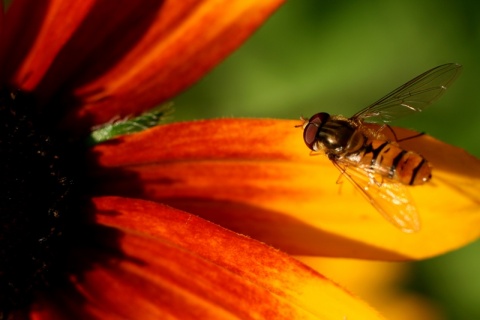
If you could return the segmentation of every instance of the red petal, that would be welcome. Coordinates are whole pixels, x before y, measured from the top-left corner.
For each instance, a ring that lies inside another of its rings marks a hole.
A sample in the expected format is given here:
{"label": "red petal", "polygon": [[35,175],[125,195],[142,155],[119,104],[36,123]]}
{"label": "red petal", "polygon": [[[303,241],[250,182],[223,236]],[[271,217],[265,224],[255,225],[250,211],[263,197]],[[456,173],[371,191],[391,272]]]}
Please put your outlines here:
{"label": "red petal", "polygon": [[84,314],[93,313],[96,317],[100,314],[129,319],[156,319],[170,317],[185,319],[268,318],[289,319],[306,318],[337,319],[380,319],[379,315],[357,299],[304,265],[284,254],[259,242],[234,233],[196,217],[165,206],[139,200],[110,197],[94,198],[97,222],[101,225],[120,231],[118,241],[113,241],[105,231],[103,243],[94,248],[74,253],[80,263],[97,258],[99,262],[80,276],[72,279],[82,298],[75,300]]}
{"label": "red petal", "polygon": [[[61,50],[69,41],[77,29],[82,23],[96,1],[92,0],[78,1],[64,1],[58,0],[46,1],[14,0],[7,12],[5,20],[5,27],[0,44],[0,59],[3,69],[3,81],[11,81],[17,86],[27,91],[34,89],[46,74]],[[78,63],[78,57],[84,52],[81,51],[71,58],[66,68]],[[65,79],[57,79],[55,86],[60,86]]]}
{"label": "red petal", "polygon": [[110,121],[114,117],[128,116],[148,109],[170,98],[196,81],[235,49],[278,7],[282,0],[205,0],[199,1],[151,0],[139,2],[131,1],[69,1],[53,0],[48,2],[22,0],[15,1],[7,17],[7,27],[2,44],[0,60],[5,67],[4,78],[9,79],[25,91],[35,90],[41,101],[46,104],[49,98],[63,96],[62,105],[77,107],[67,117],[65,127],[83,129]]}
{"label": "red petal", "polygon": [[[460,150],[426,136],[410,140],[405,146],[426,156],[435,167],[432,181],[423,186],[409,188],[417,206],[422,222],[422,230],[415,234],[405,234],[388,223],[347,181],[340,185],[335,183],[341,173],[323,156],[311,156],[302,139],[302,130],[294,128],[295,121],[223,119],[225,120],[180,123],[156,128],[137,135],[128,136],[94,148],[93,152],[98,155],[97,173],[99,192],[131,196],[163,202],[193,212],[230,229],[248,235],[294,254],[389,259],[421,258],[450,250],[476,239],[479,234],[480,213],[478,189],[480,185],[480,161]],[[397,131],[402,137],[410,134]]]}

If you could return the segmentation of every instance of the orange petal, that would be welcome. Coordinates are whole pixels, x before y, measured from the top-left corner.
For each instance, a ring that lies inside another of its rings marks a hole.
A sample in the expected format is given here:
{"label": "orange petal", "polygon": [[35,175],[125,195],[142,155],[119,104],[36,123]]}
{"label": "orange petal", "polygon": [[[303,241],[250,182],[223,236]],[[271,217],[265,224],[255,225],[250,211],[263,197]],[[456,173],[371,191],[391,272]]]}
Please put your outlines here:
{"label": "orange petal", "polygon": [[[406,142],[405,146],[424,155],[434,165],[433,180],[422,186],[408,187],[421,215],[422,230],[414,234],[406,234],[387,223],[350,183],[335,184],[341,174],[325,156],[310,156],[302,138],[302,130],[294,128],[300,121],[223,119],[223,120],[188,122],[163,126],[135,135],[128,136],[93,148],[98,167],[96,173],[101,192],[139,197],[166,203],[200,215],[225,227],[250,236],[293,254],[306,255],[339,256],[380,259],[418,259],[438,254],[461,246],[477,238],[479,234],[480,212],[480,161],[457,148],[445,144],[426,135]],[[410,134],[400,130],[396,132],[401,138]]]}
{"label": "orange petal", "polygon": [[85,122],[89,125],[107,122],[115,116],[127,115],[146,110],[163,101],[170,98],[196,81],[242,43],[280,4],[282,0],[269,0],[265,1],[245,0],[237,1],[223,0],[184,1],[167,0],[158,11],[154,21],[139,41],[122,59],[102,76],[85,83],[74,92],[81,101],[82,107],[72,114],[72,123],[78,126],[78,121]]}
{"label": "orange petal", "polygon": [[97,257],[99,262],[79,277],[71,278],[83,299],[83,312],[129,319],[156,319],[170,317],[185,319],[273,318],[277,319],[381,319],[379,315],[366,305],[314,271],[283,253],[256,241],[234,233],[194,216],[162,205],[140,200],[111,197],[102,197],[93,199],[97,224],[119,231],[118,241],[112,241],[107,232],[103,233],[104,242],[96,247],[75,254],[79,262]]}
{"label": "orange petal", "polygon": [[107,1],[68,1],[54,0],[46,2],[21,0],[14,2],[7,15],[6,29],[3,36],[0,59],[4,66],[4,77],[26,91],[35,90],[40,102],[47,103],[49,98],[63,96],[62,105],[77,106],[67,116],[65,127],[86,128],[109,121],[115,117],[124,117],[144,111],[170,98],[196,81],[242,43],[280,4],[282,0],[255,1],[251,0],[216,0],[188,1],[160,0],[111,2]]}

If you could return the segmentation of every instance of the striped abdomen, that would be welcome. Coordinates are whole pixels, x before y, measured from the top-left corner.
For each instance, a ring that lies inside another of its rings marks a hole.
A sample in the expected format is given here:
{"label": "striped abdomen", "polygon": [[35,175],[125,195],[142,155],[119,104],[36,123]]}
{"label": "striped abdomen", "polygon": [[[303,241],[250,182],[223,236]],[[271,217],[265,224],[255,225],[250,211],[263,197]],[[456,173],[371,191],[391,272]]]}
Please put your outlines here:
{"label": "striped abdomen", "polygon": [[[382,176],[397,180],[406,185],[420,185],[431,179],[431,166],[425,158],[413,152],[405,150],[396,145],[384,140],[368,140],[362,149],[356,154],[357,162],[359,165],[376,173]],[[351,154],[348,158],[352,159]]]}

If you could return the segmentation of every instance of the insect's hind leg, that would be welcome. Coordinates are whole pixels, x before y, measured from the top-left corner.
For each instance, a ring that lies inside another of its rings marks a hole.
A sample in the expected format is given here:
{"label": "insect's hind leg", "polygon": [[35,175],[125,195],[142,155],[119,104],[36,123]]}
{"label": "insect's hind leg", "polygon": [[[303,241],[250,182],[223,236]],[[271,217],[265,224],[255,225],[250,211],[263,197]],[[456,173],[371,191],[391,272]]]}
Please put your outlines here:
{"label": "insect's hind leg", "polygon": [[387,127],[393,135],[394,138],[396,143],[400,142],[416,138],[421,136],[425,134],[425,132],[421,132],[417,134],[416,134],[400,139],[399,140],[395,132],[391,126],[387,124],[385,124],[381,127]]}

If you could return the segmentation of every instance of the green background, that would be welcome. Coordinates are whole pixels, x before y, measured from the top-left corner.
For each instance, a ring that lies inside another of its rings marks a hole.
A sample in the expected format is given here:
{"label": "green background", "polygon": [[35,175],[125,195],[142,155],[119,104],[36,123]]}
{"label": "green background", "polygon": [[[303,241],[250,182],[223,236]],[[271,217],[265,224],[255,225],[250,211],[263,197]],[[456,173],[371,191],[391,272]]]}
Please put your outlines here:
{"label": "green background", "polygon": [[[457,62],[463,65],[462,75],[442,98],[426,111],[397,124],[425,132],[442,140],[465,149],[476,156],[480,156],[480,6],[480,1],[339,1],[295,0],[287,3],[240,49],[193,87],[175,99],[175,120],[227,117],[259,117],[296,119],[321,111],[349,116],[426,70],[446,62]],[[412,270],[411,282],[404,285],[406,290],[414,290],[428,296],[442,311],[446,319],[480,319],[480,242],[431,260],[411,264]]]}

